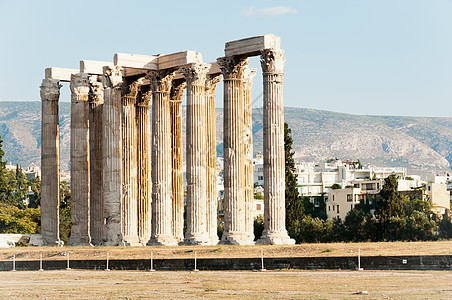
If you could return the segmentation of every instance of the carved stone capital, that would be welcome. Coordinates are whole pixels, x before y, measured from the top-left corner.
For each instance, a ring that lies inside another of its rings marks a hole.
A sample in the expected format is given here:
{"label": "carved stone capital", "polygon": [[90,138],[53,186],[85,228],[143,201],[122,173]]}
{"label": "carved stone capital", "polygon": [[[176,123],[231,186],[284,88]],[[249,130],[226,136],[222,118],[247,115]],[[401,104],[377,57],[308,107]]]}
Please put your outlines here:
{"label": "carved stone capital", "polygon": [[266,49],[261,51],[261,56],[260,60],[263,73],[265,73],[282,74],[284,69],[285,60],[284,55],[284,51],[280,49]]}
{"label": "carved stone capital", "polygon": [[176,72],[173,70],[164,70],[156,71],[152,70],[147,72],[146,78],[150,80],[151,90],[155,93],[169,93],[172,86],[172,81]]}
{"label": "carved stone capital", "polygon": [[242,75],[244,68],[248,66],[249,62],[248,58],[244,58],[236,56],[232,56],[228,57],[222,57],[217,59],[217,63],[218,63],[223,74],[225,80],[232,79],[240,79]]}
{"label": "carved stone capital", "polygon": [[80,73],[76,74],[71,74],[71,83],[70,81],[71,96],[72,102],[87,101],[89,100],[90,85],[89,80],[89,75],[85,73]]}
{"label": "carved stone capital", "polygon": [[250,90],[252,86],[253,80],[253,79],[256,75],[257,70],[248,67],[244,69],[243,74],[242,80],[243,84],[243,88],[247,90]]}
{"label": "carved stone capital", "polygon": [[151,90],[144,92],[142,90],[141,96],[139,100],[137,98],[137,106],[146,107],[150,107],[151,100],[152,96],[152,90]]}
{"label": "carved stone capital", "polygon": [[215,93],[217,82],[218,84],[221,80],[221,75],[217,74],[219,75],[207,75],[206,83],[205,85],[205,89],[208,95],[214,95]]}
{"label": "carved stone capital", "polygon": [[92,103],[99,104],[103,104],[104,102],[104,88],[101,82],[97,81],[97,76],[93,76],[90,81],[90,93],[89,91],[90,98],[89,96],[91,104]]}
{"label": "carved stone capital", "polygon": [[40,87],[40,95],[42,100],[54,101],[58,101],[59,99],[60,93],[60,89],[62,86],[57,79],[43,79],[42,83]]}
{"label": "carved stone capital", "polygon": [[136,103],[139,90],[140,86],[143,84],[144,78],[145,77],[141,77],[126,87],[124,87],[124,91],[123,92],[124,96],[122,98],[123,105],[133,105]]}
{"label": "carved stone capital", "polygon": [[205,84],[206,76],[210,66],[209,64],[200,64],[194,63],[180,68],[179,70],[184,76],[187,82],[187,84],[194,85],[203,85]]}
{"label": "carved stone capital", "polygon": [[184,89],[186,88],[187,84],[185,81],[180,81],[182,82],[173,82],[173,86],[171,90],[171,100],[174,101],[182,101]]}
{"label": "carved stone capital", "polygon": [[121,88],[121,86],[123,82],[123,70],[121,67],[117,66],[107,66],[109,67],[104,67],[104,73],[107,80],[106,84],[108,87],[117,88]]}

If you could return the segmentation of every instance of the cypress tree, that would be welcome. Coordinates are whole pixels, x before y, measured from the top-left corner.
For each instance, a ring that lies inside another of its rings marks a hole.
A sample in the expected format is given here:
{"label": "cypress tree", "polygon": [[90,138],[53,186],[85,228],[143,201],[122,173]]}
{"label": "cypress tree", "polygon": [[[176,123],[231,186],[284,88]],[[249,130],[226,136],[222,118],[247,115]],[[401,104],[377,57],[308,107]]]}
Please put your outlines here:
{"label": "cypress tree", "polygon": [[286,122],[284,125],[284,134],[285,156],[285,194],[286,216],[286,226],[289,230],[294,227],[296,221],[300,222],[304,216],[303,205],[302,200],[298,192],[297,183],[297,179],[295,173],[295,162],[293,157],[294,153],[292,150],[293,140],[291,136],[291,130]]}

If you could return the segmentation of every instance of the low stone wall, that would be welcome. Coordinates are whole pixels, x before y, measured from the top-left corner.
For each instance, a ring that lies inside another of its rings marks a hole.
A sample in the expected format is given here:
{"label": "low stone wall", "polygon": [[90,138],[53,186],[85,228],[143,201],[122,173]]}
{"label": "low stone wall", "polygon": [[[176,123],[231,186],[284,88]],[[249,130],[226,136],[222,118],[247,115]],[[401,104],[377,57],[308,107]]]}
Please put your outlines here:
{"label": "low stone wall", "polygon": [[[361,257],[361,267],[366,270],[452,270],[452,255],[433,255],[431,256],[365,256]],[[264,266],[266,270],[299,269],[309,270],[316,269],[355,270],[358,266],[357,257],[290,257],[286,258],[264,258]],[[206,258],[197,260],[197,269],[202,270],[257,270],[261,269],[261,258]],[[194,259],[155,259],[153,263],[154,270],[194,270]],[[123,260],[109,260],[109,269],[116,270],[149,270],[150,266],[150,259],[125,259]],[[106,260],[70,260],[70,268],[77,269],[104,270],[106,267]],[[66,269],[67,265],[67,260],[43,260],[43,270],[53,270]],[[16,266],[16,270],[39,270],[39,261],[33,260],[21,260],[15,262]],[[13,263],[12,259],[8,261],[0,261],[0,271],[12,271]]]}

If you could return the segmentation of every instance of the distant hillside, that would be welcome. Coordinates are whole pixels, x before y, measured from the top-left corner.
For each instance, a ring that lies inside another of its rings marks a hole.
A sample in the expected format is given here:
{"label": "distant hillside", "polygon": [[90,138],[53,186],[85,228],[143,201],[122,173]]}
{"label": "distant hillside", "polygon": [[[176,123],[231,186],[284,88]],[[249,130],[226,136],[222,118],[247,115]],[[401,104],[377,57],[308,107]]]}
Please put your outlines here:
{"label": "distant hillside", "polygon": [[[294,148],[297,160],[316,160],[337,157],[344,159],[353,158],[383,166],[402,166],[412,169],[427,171],[449,169],[452,164],[452,120],[448,118],[373,116],[352,115],[311,109],[297,108],[285,108],[285,119],[291,128],[294,141]],[[4,141],[4,149],[6,153],[6,160],[24,165],[31,163],[40,164],[40,114],[41,106],[40,102],[0,102],[0,135]],[[70,103],[61,102],[60,107],[61,164],[62,170],[67,170],[69,163],[70,127]],[[262,152],[262,109],[253,109],[253,133],[255,153]],[[223,110],[218,108],[216,114],[217,122],[217,144],[218,154],[222,155],[222,144]],[[182,129],[185,131],[185,122]]]}

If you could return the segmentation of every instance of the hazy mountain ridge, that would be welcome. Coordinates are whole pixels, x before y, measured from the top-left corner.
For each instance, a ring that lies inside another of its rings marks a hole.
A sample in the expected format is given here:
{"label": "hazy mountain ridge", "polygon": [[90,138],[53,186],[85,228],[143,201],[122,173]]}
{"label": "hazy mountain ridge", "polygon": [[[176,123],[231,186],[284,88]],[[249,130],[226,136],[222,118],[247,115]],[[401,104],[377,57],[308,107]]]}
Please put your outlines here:
{"label": "hazy mountain ridge", "polygon": [[[449,169],[452,164],[452,120],[447,118],[406,117],[390,116],[371,116],[355,115],[302,108],[294,108],[286,107],[285,112],[285,119],[291,128],[294,141],[294,149],[298,160],[316,160],[334,157],[360,159],[364,162],[369,162],[384,166],[403,166],[412,169],[430,170]],[[32,162],[40,166],[40,125],[41,106],[40,102],[0,102],[0,135],[4,141],[5,159],[13,163],[20,163],[25,166]],[[68,170],[70,137],[70,102],[60,102],[60,112],[61,166],[63,170]],[[262,152],[262,109],[253,109],[253,131],[254,153]],[[218,154],[222,155],[222,147],[223,109],[217,109],[216,114],[217,136],[217,144]],[[185,136],[185,122],[183,122],[183,136]],[[185,108],[183,111],[185,119]]]}

